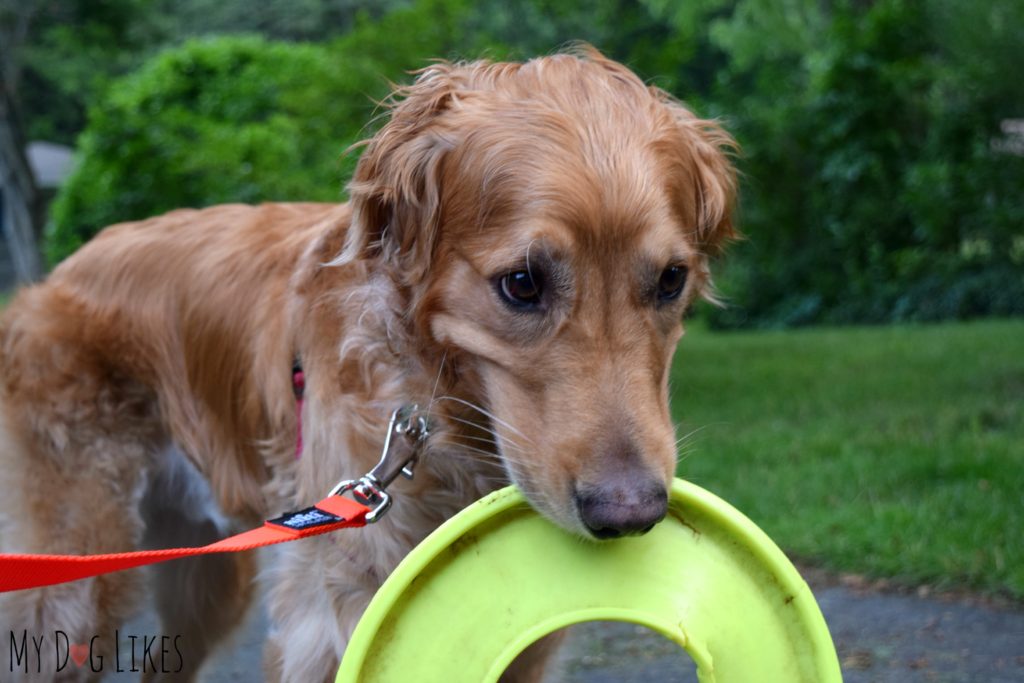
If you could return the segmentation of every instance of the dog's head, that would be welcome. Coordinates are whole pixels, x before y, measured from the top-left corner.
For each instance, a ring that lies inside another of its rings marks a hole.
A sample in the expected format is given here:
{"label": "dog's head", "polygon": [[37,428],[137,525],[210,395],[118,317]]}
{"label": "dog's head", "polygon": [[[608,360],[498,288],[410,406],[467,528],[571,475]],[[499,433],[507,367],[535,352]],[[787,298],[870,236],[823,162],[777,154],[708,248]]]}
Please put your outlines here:
{"label": "dog's head", "polygon": [[353,220],[342,259],[377,259],[409,302],[411,332],[446,359],[463,398],[487,410],[487,426],[508,472],[534,505],[564,527],[600,538],[645,531],[663,516],[677,455],[668,404],[668,376],[685,309],[696,296],[709,293],[708,259],[734,234],[729,215],[736,181],[726,154],[733,142],[715,123],[699,119],[660,90],[647,86],[626,68],[589,49],[520,63],[437,64],[422,71],[413,85],[397,93],[389,121],[368,143],[352,181]]}

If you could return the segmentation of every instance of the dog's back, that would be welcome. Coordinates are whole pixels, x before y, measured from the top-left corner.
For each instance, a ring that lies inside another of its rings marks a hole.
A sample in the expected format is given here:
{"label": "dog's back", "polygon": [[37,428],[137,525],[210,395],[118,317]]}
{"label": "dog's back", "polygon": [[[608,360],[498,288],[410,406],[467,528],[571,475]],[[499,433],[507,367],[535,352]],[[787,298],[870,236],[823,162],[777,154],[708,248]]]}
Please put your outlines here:
{"label": "dog's back", "polygon": [[[253,488],[266,476],[254,445],[269,438],[272,412],[292,409],[261,397],[290,396],[288,371],[292,352],[287,323],[286,293],[292,273],[318,222],[339,208],[332,205],[269,204],[257,207],[231,205],[202,210],[180,210],[150,220],[111,226],[57,268],[45,282],[21,293],[5,312],[2,335],[3,399],[8,420],[33,432],[26,440],[37,441],[57,412],[62,427],[76,421],[92,431],[104,424],[121,432],[135,428],[146,431],[145,440],[173,439],[208,473],[222,505],[231,513],[263,513],[250,507],[261,497]],[[59,446],[60,437],[52,433],[48,440]]]}

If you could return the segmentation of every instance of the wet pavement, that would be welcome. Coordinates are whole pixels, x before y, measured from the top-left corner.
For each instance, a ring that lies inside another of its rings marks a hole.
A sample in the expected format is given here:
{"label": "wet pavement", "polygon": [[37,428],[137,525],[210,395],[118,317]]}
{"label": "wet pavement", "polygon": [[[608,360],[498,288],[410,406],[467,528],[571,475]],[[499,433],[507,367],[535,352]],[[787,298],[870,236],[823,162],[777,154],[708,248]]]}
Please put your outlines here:
{"label": "wet pavement", "polygon": [[[809,579],[834,639],[846,683],[1024,683],[1024,608],[1019,605],[993,602],[968,596],[935,596],[882,589],[855,579],[818,578]],[[695,683],[695,667],[685,652],[656,633],[631,624],[601,622],[574,626],[545,683]],[[260,649],[267,625],[261,610],[254,610],[246,625],[203,671],[203,683],[261,682]],[[154,615],[147,614],[126,627],[123,633],[159,633]],[[107,675],[105,682],[136,680],[136,675]]]}

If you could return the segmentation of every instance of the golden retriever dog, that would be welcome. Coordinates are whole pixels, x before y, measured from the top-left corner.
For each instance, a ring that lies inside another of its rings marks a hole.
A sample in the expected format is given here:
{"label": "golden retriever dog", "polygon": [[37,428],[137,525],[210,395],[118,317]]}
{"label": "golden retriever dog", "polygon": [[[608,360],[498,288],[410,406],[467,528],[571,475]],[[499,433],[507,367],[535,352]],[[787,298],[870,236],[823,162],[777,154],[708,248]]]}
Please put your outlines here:
{"label": "golden retriever dog", "polygon": [[[730,136],[620,65],[584,47],[523,63],[436,63],[393,94],[386,123],[366,143],[344,205],[271,204],[186,210],[108,228],[36,285],[21,292],[4,313],[0,335],[2,375],[0,446],[0,534],[3,552],[88,554],[206,543],[280,512],[313,504],[339,479],[359,477],[377,463],[391,410],[408,402],[426,406],[435,424],[411,481],[399,480],[390,488],[396,504],[378,524],[281,545],[264,570],[271,629],[264,657],[268,679],[308,683],[332,680],[353,628],[373,594],[401,559],[439,524],[482,494],[514,482],[538,511],[570,532],[593,542],[646,531],[664,517],[676,456],[667,380],[685,309],[698,295],[710,296],[709,260],[734,233],[730,216],[735,187]],[[181,679],[192,679],[207,654],[246,612],[257,566],[251,554],[177,562],[1,596],[0,634],[65,632],[70,643],[94,642],[94,655],[112,656],[114,630],[137,608],[148,580],[166,635],[180,635]],[[505,672],[507,681],[537,681],[547,648],[540,643]],[[291,374],[296,359],[305,372],[301,458],[295,452],[299,427]],[[100,675],[71,665],[58,675],[81,680]],[[44,660],[42,679],[57,676]]]}

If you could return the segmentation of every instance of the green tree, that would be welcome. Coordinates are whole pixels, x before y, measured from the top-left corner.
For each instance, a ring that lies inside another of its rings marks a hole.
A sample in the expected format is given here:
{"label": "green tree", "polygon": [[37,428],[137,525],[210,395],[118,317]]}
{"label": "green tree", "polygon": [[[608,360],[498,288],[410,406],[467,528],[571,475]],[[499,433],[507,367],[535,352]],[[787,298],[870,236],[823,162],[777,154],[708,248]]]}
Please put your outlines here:
{"label": "green tree", "polygon": [[[825,12],[817,3],[746,0],[715,24],[711,34],[730,60],[712,97],[729,113],[744,151],[743,226],[749,237],[730,266],[723,286],[739,305],[711,315],[716,324],[786,325],[819,322],[876,322],[1024,312],[1024,280],[1011,257],[1024,217],[1019,191],[1023,158],[993,151],[991,142],[1005,119],[1024,113],[1024,92],[1011,85],[1012,64],[1024,59],[1024,43],[1014,39],[1024,7],[1000,0],[976,3],[883,1],[868,4],[838,3]],[[773,47],[762,46],[768,34]]]}
{"label": "green tree", "polygon": [[163,35],[158,18],[150,13],[148,0],[0,0],[0,63],[3,81],[20,109],[29,139],[44,139],[70,143],[85,124],[85,113],[89,102],[98,99],[111,79],[136,67],[149,46],[161,40]]}

